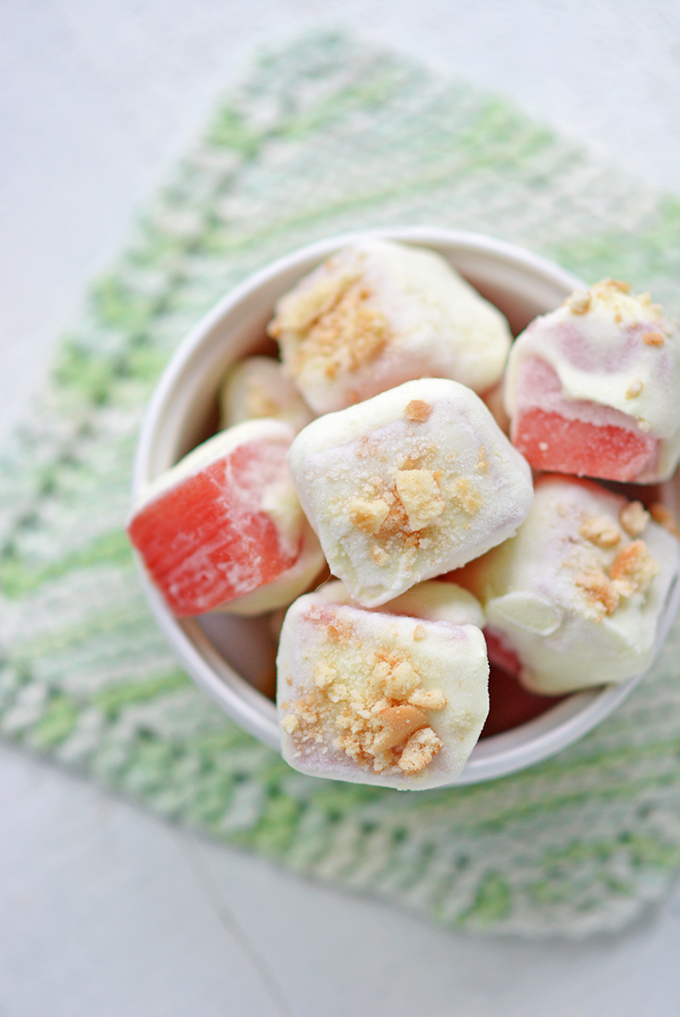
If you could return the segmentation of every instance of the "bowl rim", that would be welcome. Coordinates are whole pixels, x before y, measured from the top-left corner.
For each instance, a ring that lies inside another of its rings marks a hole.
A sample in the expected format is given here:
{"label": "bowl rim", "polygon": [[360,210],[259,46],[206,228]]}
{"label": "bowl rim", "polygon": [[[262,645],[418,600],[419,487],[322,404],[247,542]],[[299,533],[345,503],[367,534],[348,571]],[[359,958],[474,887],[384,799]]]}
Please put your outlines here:
{"label": "bowl rim", "polygon": [[[315,241],[296,249],[254,272],[226,293],[185,335],[157,382],[142,421],[133,466],[132,498],[152,477],[151,465],[157,436],[167,408],[197,356],[247,299],[291,270],[298,269],[301,277],[319,262],[342,247],[366,239],[387,239],[424,246],[448,254],[476,255],[533,276],[536,282],[564,288],[565,296],[576,289],[586,288],[588,284],[557,264],[523,247],[475,232],[426,226],[394,226],[345,233]],[[477,742],[461,775],[443,787],[461,786],[510,775],[552,756],[589,732],[619,706],[643,677],[642,672],[619,684],[599,686],[572,693],[532,720]],[[142,587],[154,618],[170,646],[193,679],[234,721],[269,747],[280,751],[280,737],[275,704],[235,671],[214,646],[195,618],[175,619],[147,575],[139,558],[135,555]],[[654,655],[660,650],[680,605],[680,582],[676,576],[657,635]]]}

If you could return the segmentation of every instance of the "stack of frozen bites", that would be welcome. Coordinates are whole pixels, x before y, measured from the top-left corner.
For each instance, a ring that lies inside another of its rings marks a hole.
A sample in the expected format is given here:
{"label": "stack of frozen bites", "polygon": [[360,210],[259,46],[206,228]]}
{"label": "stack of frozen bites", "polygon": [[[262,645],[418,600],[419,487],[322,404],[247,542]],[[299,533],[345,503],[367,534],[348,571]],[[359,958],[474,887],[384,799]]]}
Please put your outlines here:
{"label": "stack of frozen bites", "polygon": [[[143,491],[129,524],[129,535],[151,577],[177,617],[217,610],[248,615],[284,611],[277,662],[277,699],[284,757],[294,768],[316,776],[420,790],[450,783],[461,773],[487,719],[489,657],[534,691],[558,695],[584,686],[623,681],[651,663],[659,619],[677,568],[677,535],[670,510],[650,497],[605,488],[587,477],[652,485],[670,476],[680,455],[680,334],[648,297],[631,297],[625,284],[607,281],[569,298],[563,307],[533,322],[514,344],[505,318],[433,251],[370,238],[336,253],[279,300],[269,332],[280,345],[281,358],[248,357],[235,364],[221,387],[222,430]],[[496,399],[504,374],[509,440]]]}

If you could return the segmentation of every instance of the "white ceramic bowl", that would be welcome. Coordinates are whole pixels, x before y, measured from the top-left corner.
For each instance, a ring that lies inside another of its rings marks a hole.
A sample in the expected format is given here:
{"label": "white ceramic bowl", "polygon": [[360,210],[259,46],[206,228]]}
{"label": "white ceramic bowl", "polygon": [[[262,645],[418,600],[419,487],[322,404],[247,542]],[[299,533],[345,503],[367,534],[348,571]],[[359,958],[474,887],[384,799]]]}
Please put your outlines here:
{"label": "white ceramic bowl", "polygon": [[[505,313],[515,334],[537,315],[556,308],[570,292],[586,285],[562,268],[521,248],[482,235],[442,229],[405,227],[344,235],[317,242],[283,258],[249,278],[224,297],[183,340],[154,391],[141,431],[134,470],[134,493],[210,434],[215,425],[217,392],[226,369],[236,359],[261,348],[275,301],[329,254],[363,236],[383,237],[424,246],[442,253],[467,280]],[[189,674],[236,722],[266,744],[278,750],[280,741],[274,703],[253,684],[267,657],[268,629],[264,619],[242,619],[226,615],[189,619],[175,619],[155,589],[142,574],[146,595],[161,630]],[[618,706],[639,680],[637,676],[620,685],[605,686],[573,694],[534,719],[515,728],[479,741],[456,785],[479,782],[515,772],[548,757],[583,736]],[[658,646],[666,637],[680,600],[680,583],[675,582],[659,632]],[[251,673],[249,681],[238,672]]]}

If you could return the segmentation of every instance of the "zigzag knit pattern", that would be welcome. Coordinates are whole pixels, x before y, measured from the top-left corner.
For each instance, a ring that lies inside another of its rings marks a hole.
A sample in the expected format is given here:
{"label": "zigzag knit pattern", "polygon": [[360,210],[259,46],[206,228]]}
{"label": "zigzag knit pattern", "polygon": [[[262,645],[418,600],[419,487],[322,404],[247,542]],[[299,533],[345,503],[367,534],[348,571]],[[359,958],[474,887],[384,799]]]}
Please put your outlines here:
{"label": "zigzag knit pattern", "polygon": [[0,727],[2,735],[143,802],[157,813],[273,858],[299,872],[381,896],[451,926],[483,932],[578,936],[622,927],[665,893],[680,861],[680,630],[677,626],[654,671],[611,718],[570,750],[521,774],[477,786],[408,795],[302,777],[225,717],[179,670],[145,607],[122,528],[128,507],[131,460],[142,412],[159,372],[184,334],[221,295],[249,273],[301,244],[344,230],[392,224],[434,224],[489,233],[541,252],[591,281],[606,275],[622,277],[678,313],[680,207],[602,166],[498,99],[342,37],[314,35],[263,58],[219,110],[202,143],[188,156],[135,232],[133,241],[115,269],[94,287],[77,330],[63,343],[50,388],[6,455],[0,475],[1,616]]}

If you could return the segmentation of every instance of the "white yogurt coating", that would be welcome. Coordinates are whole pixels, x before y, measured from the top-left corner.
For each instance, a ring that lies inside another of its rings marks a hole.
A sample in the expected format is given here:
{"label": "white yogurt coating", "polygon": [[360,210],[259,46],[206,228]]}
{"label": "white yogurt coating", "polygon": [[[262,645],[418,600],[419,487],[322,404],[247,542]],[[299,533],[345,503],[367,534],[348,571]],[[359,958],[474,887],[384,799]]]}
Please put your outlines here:
{"label": "white yogurt coating", "polygon": [[[660,441],[658,459],[649,471],[635,479],[646,484],[669,479],[680,457],[680,330],[676,321],[665,318],[660,307],[651,303],[650,295],[631,296],[628,284],[606,279],[586,291],[574,293],[559,309],[538,318],[513,342],[505,378],[505,406],[510,418],[533,406],[560,413],[563,417],[576,417],[602,426],[610,423]],[[541,363],[548,366],[556,380],[554,393],[543,378],[532,384]]]}
{"label": "white yogurt coating", "polygon": [[314,776],[419,791],[448,784],[461,773],[481,731],[488,712],[488,663],[484,638],[478,627],[394,615],[331,603],[317,593],[299,598],[287,612],[281,634],[277,664],[277,707],[281,728],[283,757],[295,769]]}
{"label": "white yogurt coating", "polygon": [[306,277],[277,303],[276,315],[268,330],[280,343],[284,370],[295,382],[309,404],[317,413],[339,410],[414,378],[441,377],[454,379],[481,393],[493,386],[501,377],[512,337],[503,314],[461,278],[446,259],[432,251],[388,240],[367,240],[339,251]]}
{"label": "white yogurt coating", "polygon": [[468,566],[456,578],[481,599],[488,625],[501,634],[518,656],[523,668],[519,678],[530,690],[545,694],[560,694],[607,683],[619,683],[646,670],[652,664],[658,622],[678,566],[678,541],[671,533],[651,520],[641,507],[590,482],[550,474],[537,481],[533,508],[515,537]]}
{"label": "white yogurt coating", "polygon": [[[372,610],[378,610],[383,613],[409,616],[434,621],[444,621],[454,625],[474,625],[481,629],[484,625],[484,613],[480,603],[468,590],[451,582],[429,580],[418,584],[396,598]],[[327,582],[316,591],[316,595],[329,603],[353,605],[345,584],[336,580]]]}
{"label": "white yogurt coating", "polygon": [[219,395],[221,426],[226,428],[250,419],[269,418],[281,420],[290,425],[297,433],[314,418],[314,414],[305,402],[294,384],[284,373],[280,362],[271,357],[261,356],[250,356],[237,361],[229,370],[222,383]]}
{"label": "white yogurt coating", "polygon": [[408,382],[362,403],[314,421],[297,436],[289,452],[289,462],[300,501],[319,538],[332,573],[344,581],[353,600],[367,607],[377,606],[397,597],[415,584],[461,566],[511,536],[528,513],[533,497],[531,474],[527,463],[501,432],[483,401],[466,387],[451,380],[425,379]]}

